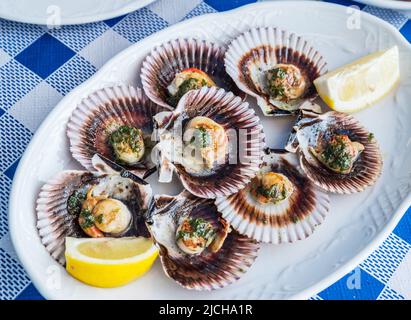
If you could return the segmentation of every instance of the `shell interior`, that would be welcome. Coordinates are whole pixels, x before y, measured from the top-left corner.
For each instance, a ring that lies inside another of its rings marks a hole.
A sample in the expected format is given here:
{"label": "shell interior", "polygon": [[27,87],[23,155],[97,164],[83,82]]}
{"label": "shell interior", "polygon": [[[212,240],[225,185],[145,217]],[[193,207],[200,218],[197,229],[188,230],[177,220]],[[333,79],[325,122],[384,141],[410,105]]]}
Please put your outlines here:
{"label": "shell interior", "polygon": [[211,223],[216,228],[223,228],[219,219],[220,215],[211,200],[197,198],[186,191],[175,197],[165,196],[156,196],[149,211],[147,224],[156,243],[160,249],[160,258],[164,269],[167,275],[185,288],[200,290],[210,290],[224,287],[239,279],[250,267],[257,256],[259,245],[255,242],[233,231],[229,233],[220,250],[214,253],[206,249],[201,254],[190,255],[182,251],[176,244],[176,231],[180,221],[186,217],[200,217]]}
{"label": "shell interior", "polygon": [[288,198],[278,203],[259,203],[251,191],[253,181],[237,193],[227,197],[217,198],[215,202],[218,209],[226,220],[239,232],[258,241],[277,244],[304,239],[313,233],[316,227],[322,223],[329,210],[329,199],[328,195],[315,186],[305,175],[300,166],[296,155],[280,150],[267,150],[261,166],[260,172],[273,172],[283,174],[292,182],[294,190]]}
{"label": "shell interior", "polygon": [[37,226],[42,243],[50,254],[55,259],[61,264],[65,263],[64,253],[65,247],[64,245],[65,237],[87,237],[78,224],[78,215],[70,214],[67,209],[68,201],[69,197],[76,191],[80,192],[84,195],[92,186],[94,197],[105,193],[110,198],[122,201],[128,208],[132,214],[132,222],[128,228],[120,234],[110,236],[127,236],[129,235],[149,237],[149,233],[145,226],[143,216],[147,208],[148,203],[151,196],[151,188],[148,186],[141,186],[129,179],[120,177],[119,175],[105,175],[97,176],[87,172],[81,171],[63,171],[57,176],[42,187],[38,197],[36,209],[37,213]]}
{"label": "shell interior", "polygon": [[168,42],[154,48],[144,61],[141,70],[141,77],[144,89],[151,100],[160,105],[171,110],[175,108],[167,102],[168,93],[167,87],[173,80],[176,74],[185,69],[192,68],[197,68],[208,74],[214,81],[218,87],[223,88],[228,91],[231,91],[238,95],[242,95],[241,91],[237,88],[235,84],[225,72],[224,63],[224,59],[225,49],[213,43],[204,40],[179,38]]}
{"label": "shell interior", "polygon": [[[160,143],[156,146],[165,159],[160,165],[176,171],[186,189],[198,197],[207,198],[213,198],[234,193],[245,186],[256,173],[262,157],[265,137],[259,119],[246,102],[242,102],[241,98],[235,96],[230,92],[226,93],[223,89],[211,88],[204,88],[191,91],[182,97],[178,106],[173,112],[173,116],[159,118],[172,120],[164,126],[169,130],[162,131],[160,135]],[[222,126],[228,135],[229,143],[229,151],[226,163],[215,167],[213,171],[205,172],[200,175],[193,175],[186,170],[179,158],[183,144],[181,139],[184,126],[188,121],[197,116],[208,117]]]}
{"label": "shell interior", "polygon": [[288,140],[284,149],[290,152],[296,153],[298,146],[297,134],[298,128],[302,127],[307,124],[311,123],[313,118],[317,118],[322,112],[321,106],[317,104],[310,102],[306,102],[301,105],[297,118],[289,136]]}
{"label": "shell interior", "polygon": [[[259,106],[261,107],[265,115],[270,116],[280,116],[293,114],[297,112],[301,104],[308,100],[313,99],[318,95],[312,82],[318,77],[327,71],[326,63],[321,54],[308,44],[308,42],[298,35],[272,27],[261,27],[247,31],[236,38],[230,44],[225,57],[226,71],[233,79],[239,88],[248,94],[255,97]],[[299,69],[306,83],[306,89],[301,97],[286,102],[270,97],[267,91],[267,81],[265,77],[265,72],[274,68],[279,64],[286,64],[295,66]]]}
{"label": "shell interior", "polygon": [[[345,194],[363,191],[366,187],[374,184],[381,173],[382,169],[382,157],[377,143],[368,130],[366,130],[353,116],[331,111],[317,116],[299,123],[296,127],[296,139],[301,160],[301,166],[311,180],[320,187],[330,192]],[[365,148],[354,163],[353,167],[350,173],[346,174],[342,174],[331,171],[317,160],[310,151],[310,147],[316,148],[320,140],[335,134],[340,134],[347,135],[351,141],[355,141],[361,143]]]}

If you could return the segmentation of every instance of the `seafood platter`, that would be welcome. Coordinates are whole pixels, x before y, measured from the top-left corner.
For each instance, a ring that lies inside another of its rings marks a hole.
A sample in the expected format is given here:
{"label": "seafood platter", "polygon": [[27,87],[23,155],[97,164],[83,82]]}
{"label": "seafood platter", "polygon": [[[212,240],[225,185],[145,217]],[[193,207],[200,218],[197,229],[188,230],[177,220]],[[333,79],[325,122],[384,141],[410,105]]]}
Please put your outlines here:
{"label": "seafood platter", "polygon": [[[39,130],[20,164],[13,188],[10,213],[12,239],[19,257],[42,293],[48,298],[85,298],[89,295],[104,298],[306,298],[342,276],[379,244],[410,204],[410,150],[404,143],[410,136],[410,111],[403,105],[411,95],[410,46],[392,27],[373,17],[364,14],[363,29],[347,35],[344,25],[345,13],[341,7],[328,4],[303,2],[303,9],[293,7],[287,1],[252,5],[230,12],[196,18],[169,28],[137,43],[115,57],[94,76],[63,99]],[[62,279],[58,290],[43,284],[53,265]],[[21,207],[20,195],[31,188],[36,191],[23,200],[31,210]],[[312,22],[302,20],[308,11],[314,17],[329,17]],[[20,230],[23,213],[31,225]],[[36,249],[23,248],[29,240]],[[28,169],[33,158],[40,163]]]}

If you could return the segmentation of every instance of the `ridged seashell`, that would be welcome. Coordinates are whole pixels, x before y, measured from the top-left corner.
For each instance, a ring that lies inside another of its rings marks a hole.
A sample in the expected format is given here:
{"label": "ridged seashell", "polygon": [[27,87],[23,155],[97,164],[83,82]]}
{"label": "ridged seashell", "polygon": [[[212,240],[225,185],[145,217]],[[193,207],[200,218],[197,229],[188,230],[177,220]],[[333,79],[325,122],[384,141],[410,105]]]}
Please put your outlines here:
{"label": "ridged seashell", "polygon": [[[314,113],[308,114],[298,120],[294,127],[294,131],[287,147],[290,150],[298,150],[300,157],[300,164],[310,180],[323,189],[330,192],[342,194],[348,194],[362,191],[368,186],[373,185],[381,174],[383,163],[381,153],[378,145],[371,133],[360,124],[353,116],[333,111],[318,115]],[[309,150],[310,147],[316,148],[319,142],[321,136],[331,136],[334,134],[343,134],[348,136],[352,142],[360,142],[365,148],[354,163],[353,167],[350,173],[345,174],[333,172],[319,162]]]}
{"label": "ridged seashell", "polygon": [[[256,98],[258,104],[266,116],[277,116],[295,114],[301,104],[305,101],[313,99],[318,95],[312,81],[327,71],[326,63],[321,54],[312,47],[301,37],[292,33],[272,27],[260,27],[245,32],[232,41],[229,46],[226,53],[225,60],[226,71],[236,83],[238,87],[246,93]],[[265,78],[265,72],[273,68],[279,64],[291,64],[298,68],[306,82],[306,88],[304,94],[297,99],[287,102],[281,101],[271,98],[267,92],[267,82]]]}
{"label": "ridged seashell", "polygon": [[76,171],[72,170],[61,172],[54,178],[42,186],[37,201],[36,211],[37,213],[37,226],[42,243],[53,258],[64,265],[65,261],[64,253],[65,247],[65,237],[69,236],[74,237],[86,237],[78,223],[78,216],[70,214],[67,209],[68,199],[75,191],[86,192],[90,187],[94,186],[93,192],[97,194],[104,192],[111,198],[119,200],[126,204],[132,215],[132,222],[129,228],[117,236],[138,235],[149,237],[149,235],[144,223],[143,214],[147,208],[149,200],[151,196],[151,187],[139,185],[129,179],[116,175],[105,175],[97,176],[91,173],[84,171]]}
{"label": "ridged seashell", "polygon": [[218,87],[231,91],[238,95],[242,94],[230,77],[226,74],[224,66],[224,60],[225,48],[204,40],[190,39],[185,39],[179,38],[160,45],[152,49],[150,53],[143,62],[141,72],[141,80],[145,91],[148,97],[156,103],[170,110],[175,109],[167,101],[168,92],[167,87],[173,80],[178,72],[188,68],[196,68],[201,70],[211,77]]}
{"label": "ridged seashell", "polygon": [[164,109],[150,101],[141,89],[130,86],[123,85],[119,86],[101,89],[93,93],[82,101],[73,112],[68,123],[67,132],[70,142],[70,149],[74,158],[78,161],[89,171],[95,171],[92,161],[93,156],[98,153],[115,162],[116,160],[111,147],[108,142],[111,133],[121,125],[126,125],[143,130],[144,143],[146,147],[143,158],[135,165],[126,165],[122,164],[122,166],[140,177],[155,167],[151,159],[151,149],[154,143],[150,140],[153,129],[153,116]]}
{"label": "ridged seashell", "polygon": [[[182,97],[176,109],[168,114],[163,113],[155,117],[162,128],[158,129],[160,142],[155,146],[159,152],[160,182],[168,182],[171,177],[171,172],[175,170],[186,190],[201,198],[214,198],[218,196],[226,196],[236,192],[247,184],[259,169],[263,152],[265,137],[258,117],[253,109],[249,108],[248,103],[233,94],[222,89],[202,87],[202,89],[190,91]],[[182,134],[185,124],[191,119],[198,116],[208,117],[222,126],[227,134],[229,142],[229,150],[226,163],[220,165],[205,175],[194,175],[188,172],[178,159],[182,153],[180,149],[182,145]]]}
{"label": "ridged seashell", "polygon": [[176,243],[176,233],[178,225],[184,217],[202,218],[209,222],[216,228],[221,229],[220,216],[212,200],[197,198],[186,191],[176,196],[155,196],[154,200],[150,206],[147,223],[149,229],[155,242],[160,249],[160,259],[166,274],[180,285],[188,289],[209,290],[222,288],[238,280],[251,266],[258,254],[259,244],[252,240],[233,231],[229,232],[220,250],[214,253],[207,248],[201,254],[189,255],[181,250]]}
{"label": "ridged seashell", "polygon": [[252,182],[237,193],[226,197],[217,198],[215,202],[218,210],[229,223],[240,233],[261,242],[278,244],[292,242],[306,238],[313,233],[316,227],[322,223],[329,210],[329,196],[317,187],[308,179],[299,165],[298,157],[294,154],[279,150],[266,150],[261,167],[261,172],[275,172],[285,175],[293,184],[294,190],[290,197],[276,204],[272,203],[260,204],[251,192]]}

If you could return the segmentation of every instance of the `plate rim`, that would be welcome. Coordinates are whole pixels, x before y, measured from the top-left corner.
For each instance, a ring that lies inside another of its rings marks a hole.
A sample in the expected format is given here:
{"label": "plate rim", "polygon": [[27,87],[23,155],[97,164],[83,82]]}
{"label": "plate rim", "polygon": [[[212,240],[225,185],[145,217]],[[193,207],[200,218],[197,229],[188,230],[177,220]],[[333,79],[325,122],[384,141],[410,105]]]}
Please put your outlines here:
{"label": "plate rim", "polygon": [[[66,103],[84,87],[86,87],[102,74],[109,70],[114,61],[132,51],[143,43],[148,42],[159,33],[164,31],[171,32],[178,28],[186,23],[190,23],[194,20],[198,22],[226,15],[230,16],[242,11],[244,12],[255,7],[268,7],[302,5],[306,6],[330,8],[334,7],[347,8],[345,6],[338,4],[316,1],[296,0],[286,1],[282,0],[271,2],[258,2],[227,11],[207,14],[183,21],[163,29],[133,44],[118,53],[105,63],[94,75],[84,82],[70,91],[53,109],[43,121],[33,136],[21,158],[15,173],[9,198],[8,218],[9,228],[9,233],[17,256],[19,260],[37,289],[46,299],[53,299],[53,294],[49,294],[46,287],[38,278],[27,257],[23,253],[25,248],[20,246],[18,235],[18,228],[17,221],[10,212],[17,212],[18,202],[17,195],[19,190],[24,182],[24,178],[22,175],[23,168],[29,164],[29,158],[28,156],[41,137],[39,133],[46,132],[45,130],[60,113]],[[330,275],[326,276],[312,285],[286,298],[291,300],[296,299],[306,299],[317,294],[349,272],[369,256],[389,235],[398,223],[407,210],[411,205],[411,191],[400,204],[387,223],[367,246],[336,269]],[[383,26],[394,37],[411,51],[411,45],[399,31],[394,26],[383,20],[373,15],[366,12],[361,12],[370,20],[375,24]]]}
{"label": "plate rim", "polygon": [[[129,13],[134,11],[145,7],[158,0],[135,0],[134,2],[123,6],[115,11],[111,12],[109,11],[94,15],[87,15],[79,17],[74,17],[62,18],[60,26],[71,25],[78,25],[96,22],[112,19]],[[43,18],[35,17],[17,16],[8,14],[4,12],[0,11],[0,18],[7,20],[21,23],[25,23],[39,25],[47,25],[46,21],[44,21],[44,16]]]}

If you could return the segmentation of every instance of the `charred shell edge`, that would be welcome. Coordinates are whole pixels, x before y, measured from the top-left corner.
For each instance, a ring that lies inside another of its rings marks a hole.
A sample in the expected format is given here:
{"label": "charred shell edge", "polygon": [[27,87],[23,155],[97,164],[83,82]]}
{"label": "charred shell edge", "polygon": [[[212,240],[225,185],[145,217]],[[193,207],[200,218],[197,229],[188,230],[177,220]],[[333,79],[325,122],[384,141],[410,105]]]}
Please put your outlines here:
{"label": "charred shell edge", "polygon": [[300,151],[300,162],[301,166],[309,178],[319,187],[329,192],[341,194],[350,194],[364,191],[368,187],[374,185],[381,174],[382,173],[383,163],[381,152],[377,142],[373,138],[370,142],[369,135],[369,131],[362,126],[353,116],[333,111],[322,115],[332,114],[338,121],[343,121],[345,127],[347,127],[354,132],[357,137],[360,137],[360,140],[355,140],[365,145],[365,150],[361,153],[360,157],[357,161],[362,161],[361,166],[365,168],[358,175],[350,176],[352,175],[344,176],[332,173],[327,169],[327,174],[323,174],[318,168],[314,167],[305,159],[304,154]]}
{"label": "charred shell edge", "polygon": [[[65,264],[64,250],[65,246],[65,237],[75,235],[73,224],[76,217],[71,217],[67,212],[67,201],[72,192],[81,186],[82,179],[87,173],[83,171],[71,171],[63,171],[54,178],[42,186],[36,203],[37,221],[36,225],[38,230],[41,241],[50,255],[62,265]],[[62,195],[62,197],[55,196]]]}
{"label": "charred shell edge", "polygon": [[257,91],[247,78],[244,75],[244,69],[247,64],[247,59],[252,58],[255,60],[257,56],[267,62],[267,59],[272,59],[274,64],[281,63],[290,63],[296,65],[300,65],[303,70],[310,68],[307,72],[309,79],[311,83],[310,90],[300,101],[297,106],[308,100],[314,100],[318,95],[312,82],[318,77],[327,72],[327,64],[323,56],[317,51],[305,40],[302,37],[290,32],[273,27],[260,27],[246,31],[233,40],[229,45],[225,57],[225,64],[227,72],[241,90],[257,99],[257,104],[259,105],[266,116],[285,116],[299,112],[279,109],[268,102],[268,96]]}
{"label": "charred shell edge", "polygon": [[376,139],[369,140],[369,131],[360,124],[360,122],[351,115],[333,111],[320,115],[311,114],[301,120],[295,127],[295,133],[302,128],[307,127],[329,117],[333,117],[336,123],[341,123],[344,129],[349,130],[358,138],[357,141],[365,146],[365,150],[361,153],[360,157],[357,161],[361,160],[361,167],[363,168],[358,175],[343,175],[331,172],[318,162],[318,166],[314,166],[307,161],[304,154],[301,149],[298,142],[298,138],[292,143],[287,146],[290,150],[298,151],[300,160],[300,165],[310,180],[325,191],[341,194],[349,194],[364,191],[366,187],[372,186],[377,180],[382,173],[383,162],[381,152]]}

